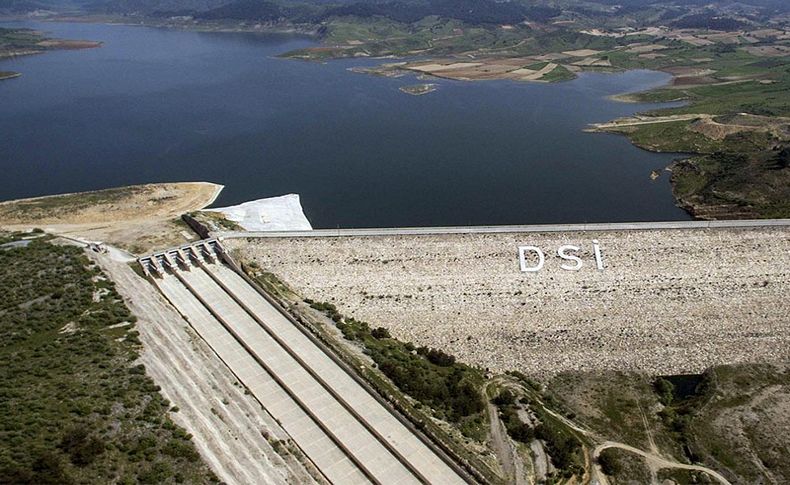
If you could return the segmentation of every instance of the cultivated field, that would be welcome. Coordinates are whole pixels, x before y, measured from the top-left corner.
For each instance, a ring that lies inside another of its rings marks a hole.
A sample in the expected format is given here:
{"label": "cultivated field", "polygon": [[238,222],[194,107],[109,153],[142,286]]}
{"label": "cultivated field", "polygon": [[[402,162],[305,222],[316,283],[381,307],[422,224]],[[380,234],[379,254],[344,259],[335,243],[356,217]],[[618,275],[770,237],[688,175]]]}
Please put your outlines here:
{"label": "cultivated field", "polygon": [[[386,326],[395,337],[438,348],[456,355],[462,360],[500,371],[515,369],[540,376],[567,370],[616,369],[641,370],[658,374],[697,372],[715,364],[755,361],[785,361],[790,355],[790,304],[786,297],[790,284],[790,229],[780,228],[704,229],[536,234],[481,234],[227,240],[223,243],[248,262],[254,261],[286,282],[306,298],[335,303],[343,314],[366,320],[373,326]],[[517,246],[536,245],[547,253],[545,267],[538,273],[520,272]],[[556,251],[562,244],[578,244],[584,265],[580,271],[562,271]],[[596,270],[592,252],[592,239],[600,241],[605,269]]]}

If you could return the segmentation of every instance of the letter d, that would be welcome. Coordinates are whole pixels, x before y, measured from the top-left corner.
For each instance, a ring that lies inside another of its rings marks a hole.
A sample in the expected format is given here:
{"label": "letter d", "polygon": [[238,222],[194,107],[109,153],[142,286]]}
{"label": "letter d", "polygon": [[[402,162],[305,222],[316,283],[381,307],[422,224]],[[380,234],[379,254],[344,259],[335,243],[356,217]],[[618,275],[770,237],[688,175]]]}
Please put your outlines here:
{"label": "letter d", "polygon": [[[541,270],[544,265],[545,261],[545,256],[541,249],[533,246],[518,246],[519,256],[520,268],[522,272],[536,272]],[[526,251],[531,251],[535,252],[538,256],[539,260],[537,265],[532,267],[527,265],[526,256]]]}

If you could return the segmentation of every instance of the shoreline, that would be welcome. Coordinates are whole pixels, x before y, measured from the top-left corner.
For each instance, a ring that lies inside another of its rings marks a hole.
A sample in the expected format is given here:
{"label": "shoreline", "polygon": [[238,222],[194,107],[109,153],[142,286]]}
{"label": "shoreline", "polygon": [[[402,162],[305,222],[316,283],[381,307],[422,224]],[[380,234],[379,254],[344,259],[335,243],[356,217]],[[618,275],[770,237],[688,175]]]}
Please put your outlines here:
{"label": "shoreline", "polygon": [[[45,18],[27,18],[23,20],[59,23],[92,23],[104,25],[121,25],[132,27],[164,28],[170,30],[195,32],[254,33],[263,33],[296,34],[314,37],[320,43],[314,28],[309,31],[290,26],[286,27],[269,25],[253,27],[237,25],[221,24],[213,25],[164,21],[156,21],[149,18],[142,18],[137,22],[132,22],[127,18],[115,17],[87,16],[81,17],[53,16]],[[653,85],[630,92],[617,93],[604,96],[607,100],[632,104],[648,104],[655,105],[647,113],[668,105],[671,101],[652,103],[638,99],[640,95],[672,86],[678,75],[663,69],[653,69],[636,68],[632,69],[619,69],[615,71],[604,71],[604,73],[613,73],[645,70],[667,74],[668,79],[660,84]],[[675,179],[670,182],[674,205],[680,208],[690,216],[696,219],[698,211],[696,207],[689,207],[688,201],[682,199],[676,189]],[[455,81],[474,81],[499,80],[498,78],[482,79],[461,79],[441,72],[430,72],[431,78]],[[423,71],[408,64],[410,57],[399,57],[398,59],[407,61],[407,65],[398,65],[395,69],[403,73],[426,75]],[[654,153],[661,153],[666,151],[638,143],[628,133],[616,132],[627,137],[633,146]],[[400,86],[400,91],[412,95],[424,95],[436,90],[437,86],[423,92],[410,92],[411,86]],[[511,79],[516,82],[541,82],[541,80]],[[595,129],[590,131],[611,133],[615,130]],[[380,69],[387,63],[377,63],[373,69]],[[598,69],[583,70],[580,72],[602,72]],[[663,168],[671,167],[678,160],[674,160]],[[206,207],[210,206],[219,196],[218,193]],[[687,160],[691,154],[682,157]],[[574,78],[579,73],[573,72]],[[325,62],[336,59],[332,57]],[[608,120],[610,124],[616,120]],[[641,114],[636,112],[634,116]]]}
{"label": "shoreline", "polygon": [[50,233],[88,241],[107,243],[135,254],[141,254],[158,247],[164,247],[189,241],[195,238],[180,218],[183,214],[199,210],[215,200],[224,186],[207,182],[164,182],[110,188],[85,192],[75,192],[0,202],[0,228],[7,230],[27,230],[38,228]]}
{"label": "shoreline", "polygon": [[44,199],[58,197],[81,196],[88,194],[94,194],[112,190],[130,189],[137,188],[143,188],[147,186],[151,186],[167,184],[180,184],[187,185],[191,184],[198,185],[211,185],[215,186],[215,193],[210,201],[205,207],[213,203],[225,187],[224,185],[203,181],[195,182],[154,182],[114,186],[90,190],[48,194],[30,197],[25,197],[12,199],[0,200],[0,206],[6,205],[14,203],[39,201]]}
{"label": "shoreline", "polygon": [[6,71],[8,72],[0,72],[0,81],[12,79],[20,77],[22,74],[18,72]]}
{"label": "shoreline", "polygon": [[211,184],[216,186],[215,191],[210,200],[202,207],[199,210],[205,209],[211,206],[217,199],[225,187],[225,185],[217,184],[210,182],[195,182],[202,184]]}

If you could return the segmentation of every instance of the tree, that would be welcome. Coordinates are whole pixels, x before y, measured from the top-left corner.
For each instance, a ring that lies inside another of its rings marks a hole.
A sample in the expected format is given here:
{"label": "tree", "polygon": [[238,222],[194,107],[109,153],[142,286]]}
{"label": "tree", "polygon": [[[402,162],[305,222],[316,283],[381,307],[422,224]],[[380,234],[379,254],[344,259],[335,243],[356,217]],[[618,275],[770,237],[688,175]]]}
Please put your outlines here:
{"label": "tree", "polygon": [[673,399],[674,393],[674,386],[669,380],[659,377],[654,383],[654,387],[658,395],[658,398],[661,403],[666,406],[670,405]]}

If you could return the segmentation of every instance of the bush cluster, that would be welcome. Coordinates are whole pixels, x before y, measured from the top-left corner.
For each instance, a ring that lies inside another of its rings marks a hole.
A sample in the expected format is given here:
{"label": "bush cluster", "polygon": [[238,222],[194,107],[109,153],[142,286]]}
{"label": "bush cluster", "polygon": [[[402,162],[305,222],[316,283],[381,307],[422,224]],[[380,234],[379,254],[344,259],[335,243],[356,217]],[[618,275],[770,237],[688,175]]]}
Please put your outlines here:
{"label": "bush cluster", "polygon": [[481,392],[483,378],[481,370],[456,362],[455,357],[438,349],[426,347],[415,348],[413,344],[402,342],[392,338],[387,330],[381,327],[372,329],[368,323],[352,318],[344,318],[332,303],[323,303],[305,300],[313,308],[325,313],[334,321],[346,339],[362,344],[381,372],[386,376],[404,393],[435,410],[440,417],[456,423],[476,416],[483,412],[485,407]]}
{"label": "bush cluster", "polygon": [[45,236],[34,240],[26,247],[0,250],[0,357],[0,483],[27,484],[114,483],[153,483],[174,482],[176,477],[195,483],[209,483],[215,477],[200,460],[188,434],[173,424],[167,413],[171,405],[158,393],[159,389],[136,362],[140,348],[139,335],[131,326],[114,324],[136,322],[111,282],[77,247],[52,245]]}

